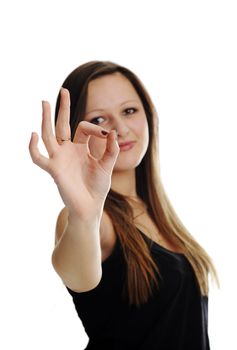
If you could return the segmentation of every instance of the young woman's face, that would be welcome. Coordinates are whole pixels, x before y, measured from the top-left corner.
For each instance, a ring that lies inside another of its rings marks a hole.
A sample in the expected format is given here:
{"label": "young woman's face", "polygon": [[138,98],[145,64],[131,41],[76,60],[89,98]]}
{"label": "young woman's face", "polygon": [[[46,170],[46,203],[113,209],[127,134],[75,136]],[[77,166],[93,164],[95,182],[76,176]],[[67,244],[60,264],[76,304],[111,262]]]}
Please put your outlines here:
{"label": "young woman's face", "polygon": [[[88,86],[88,95],[84,120],[91,122],[102,127],[106,130],[116,129],[118,134],[118,144],[133,141],[133,148],[127,149],[121,146],[119,154],[115,165],[113,171],[129,170],[135,168],[141,161],[147,149],[149,140],[148,125],[146,115],[141,101],[136,91],[131,83],[126,77],[119,73],[112,74],[100,77],[90,82]],[[89,148],[92,155],[96,158],[101,158],[105,150],[106,140],[94,136],[90,136],[89,143]]]}

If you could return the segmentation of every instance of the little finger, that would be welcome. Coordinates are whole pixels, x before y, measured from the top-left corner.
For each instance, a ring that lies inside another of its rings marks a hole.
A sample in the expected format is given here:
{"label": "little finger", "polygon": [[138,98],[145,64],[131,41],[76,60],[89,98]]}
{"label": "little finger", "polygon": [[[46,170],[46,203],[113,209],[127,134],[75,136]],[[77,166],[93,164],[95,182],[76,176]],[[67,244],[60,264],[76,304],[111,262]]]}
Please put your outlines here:
{"label": "little finger", "polygon": [[49,159],[42,155],[42,153],[41,155],[37,146],[38,142],[38,134],[33,132],[31,136],[30,142],[29,145],[29,150],[33,163],[34,163],[44,170],[47,171],[48,167]]}

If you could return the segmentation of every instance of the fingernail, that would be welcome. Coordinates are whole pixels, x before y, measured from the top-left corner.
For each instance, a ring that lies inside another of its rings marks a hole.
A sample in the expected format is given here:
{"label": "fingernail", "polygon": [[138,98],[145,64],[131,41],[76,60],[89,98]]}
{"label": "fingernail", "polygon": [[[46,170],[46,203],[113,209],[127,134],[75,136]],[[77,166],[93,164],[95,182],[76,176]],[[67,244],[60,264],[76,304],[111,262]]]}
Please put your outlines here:
{"label": "fingernail", "polygon": [[103,130],[100,132],[104,135],[107,135],[109,133],[107,131]]}

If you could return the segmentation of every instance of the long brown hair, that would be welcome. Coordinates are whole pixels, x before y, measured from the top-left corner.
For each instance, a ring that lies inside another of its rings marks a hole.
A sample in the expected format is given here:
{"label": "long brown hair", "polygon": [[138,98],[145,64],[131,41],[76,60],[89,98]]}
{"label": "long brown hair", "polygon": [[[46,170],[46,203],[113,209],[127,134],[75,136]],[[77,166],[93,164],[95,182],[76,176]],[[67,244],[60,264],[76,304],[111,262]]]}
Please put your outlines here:
{"label": "long brown hair", "polygon": [[[156,225],[160,233],[182,250],[192,266],[202,295],[208,295],[209,288],[208,277],[209,271],[215,281],[219,285],[217,273],[210,257],[191,235],[176,214],[165,191],[161,180],[159,158],[159,119],[154,105],[145,87],[136,75],[127,68],[110,61],[91,61],[81,65],[70,73],[61,86],[69,90],[71,99],[70,114],[71,137],[73,139],[79,122],[84,119],[89,82],[99,77],[118,72],[124,75],[132,84],[140,98],[146,114],[149,130],[149,143],[147,151],[139,165],[135,168],[136,180],[136,192],[146,205],[148,213]],[[134,303],[137,307],[146,302],[151,295],[154,286],[159,287],[157,276],[162,277],[146,243],[134,223],[133,211],[127,196],[122,195],[110,189],[105,202],[104,209],[111,218],[117,236],[121,243],[127,267],[126,281],[123,291],[123,297],[127,297],[130,305]],[[56,124],[60,101],[60,92],[57,98],[55,112],[55,126]]]}

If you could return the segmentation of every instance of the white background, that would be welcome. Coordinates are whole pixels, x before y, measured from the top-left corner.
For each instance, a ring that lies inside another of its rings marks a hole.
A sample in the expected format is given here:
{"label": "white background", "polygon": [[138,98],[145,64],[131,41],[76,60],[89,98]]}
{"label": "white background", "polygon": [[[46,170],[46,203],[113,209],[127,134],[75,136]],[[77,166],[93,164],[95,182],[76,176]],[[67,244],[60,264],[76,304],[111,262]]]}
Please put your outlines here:
{"label": "white background", "polygon": [[[36,131],[40,136],[41,116],[41,99],[50,100],[53,110],[58,91],[65,77],[77,66],[89,60],[109,60],[122,64],[134,71],[141,79],[147,88],[156,106],[160,121],[160,151],[161,173],[165,188],[176,211],[187,228],[205,248],[213,259],[219,272],[221,289],[211,288],[209,304],[209,334],[212,350],[237,349],[236,330],[237,295],[236,272],[236,198],[237,194],[236,183],[237,173],[236,169],[237,65],[237,20],[236,1],[185,0],[175,1],[110,1],[44,1],[10,1],[1,2],[0,14],[1,56],[0,74],[1,122],[1,251],[0,258],[1,280],[0,317],[2,322],[0,345],[1,349],[84,349],[88,340],[68,293],[51,265],[51,254],[53,249],[55,221],[59,211],[63,205],[52,178],[31,162],[28,149],[31,132]],[[46,154],[41,140],[39,149]]]}

